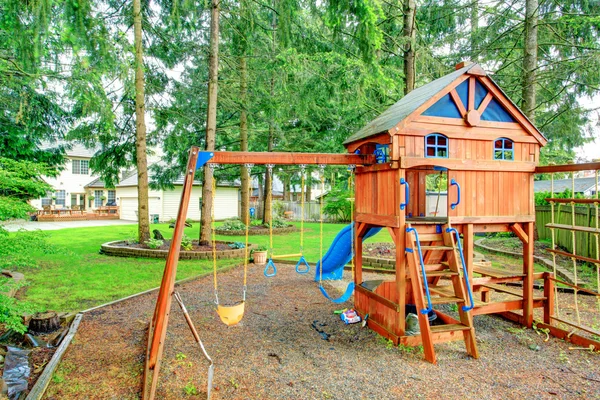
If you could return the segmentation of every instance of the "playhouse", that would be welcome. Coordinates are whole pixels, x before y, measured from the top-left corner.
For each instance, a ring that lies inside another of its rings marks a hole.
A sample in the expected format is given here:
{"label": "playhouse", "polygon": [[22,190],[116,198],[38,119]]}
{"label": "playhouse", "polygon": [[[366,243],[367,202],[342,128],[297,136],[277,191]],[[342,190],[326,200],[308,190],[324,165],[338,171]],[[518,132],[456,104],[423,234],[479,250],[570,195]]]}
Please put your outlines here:
{"label": "playhouse", "polygon": [[[301,165],[347,165],[355,170],[355,202],[354,223],[341,230],[316,273],[339,278],[347,261],[353,258],[356,267],[352,286],[355,308],[371,329],[399,344],[410,346],[422,345],[426,360],[436,363],[434,343],[464,339],[468,355],[478,357],[473,315],[496,313],[531,328],[535,308],[543,308],[543,321],[553,334],[565,336],[568,332],[550,327],[554,305],[554,278],[550,272],[534,272],[533,254],[535,213],[533,183],[541,147],[548,143],[544,137],[478,64],[460,63],[455,71],[411,92],[345,141],[346,154],[221,152],[201,152],[196,146],[190,150],[179,213],[149,335],[145,375],[153,374],[149,398],[153,397],[168,321],[185,215],[196,170],[207,163],[232,164]],[[512,272],[474,261],[474,234],[484,232],[513,232],[523,243],[523,266],[522,271]],[[362,241],[382,229],[387,229],[395,244],[395,275],[390,279],[371,281],[363,279],[362,260]],[[406,318],[409,311],[418,315],[420,334],[406,335]],[[562,166],[570,171],[600,168],[596,163],[576,167]],[[427,198],[437,186],[438,196],[434,207]],[[534,280],[543,280],[543,293],[534,290]],[[457,309],[458,317],[452,317],[448,309]],[[434,326],[429,322],[435,317],[438,321]]]}

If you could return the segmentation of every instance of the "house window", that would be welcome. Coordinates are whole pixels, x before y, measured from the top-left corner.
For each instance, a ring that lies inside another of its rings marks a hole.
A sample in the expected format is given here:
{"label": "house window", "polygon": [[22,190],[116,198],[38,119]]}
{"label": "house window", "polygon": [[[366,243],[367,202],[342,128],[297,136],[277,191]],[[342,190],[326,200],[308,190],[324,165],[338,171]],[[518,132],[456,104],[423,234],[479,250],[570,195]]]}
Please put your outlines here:
{"label": "house window", "polygon": [[513,141],[509,139],[502,138],[494,140],[494,160],[514,160],[514,148]]}
{"label": "house window", "polygon": [[65,206],[65,194],[66,196],[65,190],[59,190],[55,192],[56,200],[56,205],[60,205]]}
{"label": "house window", "polygon": [[96,207],[97,208],[102,206],[103,204],[102,195],[103,197],[104,193],[103,190],[95,190],[94,193],[95,198],[94,199],[94,207]]}
{"label": "house window", "polygon": [[116,191],[114,190],[108,190],[107,203],[109,205],[116,205]]}
{"label": "house window", "polygon": [[41,200],[41,205],[44,206],[48,206],[52,204],[52,192],[47,192],[45,198],[44,196]]}
{"label": "house window", "polygon": [[87,160],[72,160],[72,172],[73,174],[77,174],[88,175],[89,173],[89,161]]}
{"label": "house window", "polygon": [[448,158],[448,138],[443,135],[438,133],[434,133],[426,136],[425,139],[425,156],[428,158]]}

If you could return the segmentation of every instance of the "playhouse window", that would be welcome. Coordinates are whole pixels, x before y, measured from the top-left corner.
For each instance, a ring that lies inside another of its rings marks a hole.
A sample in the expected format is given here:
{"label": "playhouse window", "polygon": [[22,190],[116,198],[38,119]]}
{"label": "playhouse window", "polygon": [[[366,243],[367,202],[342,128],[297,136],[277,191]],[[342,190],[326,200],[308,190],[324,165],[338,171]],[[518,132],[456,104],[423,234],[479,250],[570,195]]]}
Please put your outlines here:
{"label": "playhouse window", "polygon": [[502,138],[494,140],[494,160],[514,160],[514,148],[513,141],[509,139]]}
{"label": "playhouse window", "polygon": [[389,147],[390,146],[386,145],[376,144],[376,149],[374,153],[376,157],[376,161],[378,164],[385,163],[389,160]]}
{"label": "playhouse window", "polygon": [[436,133],[425,136],[425,154],[427,158],[448,158],[448,138],[441,134]]}

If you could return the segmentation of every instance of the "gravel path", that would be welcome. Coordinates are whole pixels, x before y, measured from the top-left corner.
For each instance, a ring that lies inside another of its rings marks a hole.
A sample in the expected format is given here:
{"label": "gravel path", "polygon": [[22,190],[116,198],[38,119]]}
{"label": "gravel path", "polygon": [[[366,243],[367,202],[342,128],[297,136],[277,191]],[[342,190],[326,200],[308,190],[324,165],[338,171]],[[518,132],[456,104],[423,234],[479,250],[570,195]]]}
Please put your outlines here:
{"label": "gravel path", "polygon": [[[216,366],[213,399],[327,399],[476,398],[494,399],[551,398],[600,398],[600,355],[580,350],[569,350],[568,344],[553,338],[544,343],[542,336],[493,316],[479,316],[474,319],[481,358],[475,361],[466,355],[462,341],[436,345],[439,366],[434,366],[424,361],[418,349],[397,348],[360,324],[345,326],[332,311],[352,304],[336,305],[325,300],[310,277],[296,274],[291,266],[280,265],[277,277],[265,279],[259,266],[250,268],[246,314],[239,326],[229,328],[222,324],[213,309],[212,278],[208,277],[177,287]],[[139,399],[147,322],[151,317],[156,296],[155,292],[91,312],[86,315],[47,392],[45,399]],[[206,364],[201,356],[178,307],[174,303],[167,337],[157,399],[203,398],[206,388]],[[219,275],[221,301],[236,301],[241,294],[242,268]],[[312,327],[313,323],[330,337],[327,341]],[[539,344],[539,351],[530,350],[530,344]],[[344,283],[335,283],[343,289]]]}

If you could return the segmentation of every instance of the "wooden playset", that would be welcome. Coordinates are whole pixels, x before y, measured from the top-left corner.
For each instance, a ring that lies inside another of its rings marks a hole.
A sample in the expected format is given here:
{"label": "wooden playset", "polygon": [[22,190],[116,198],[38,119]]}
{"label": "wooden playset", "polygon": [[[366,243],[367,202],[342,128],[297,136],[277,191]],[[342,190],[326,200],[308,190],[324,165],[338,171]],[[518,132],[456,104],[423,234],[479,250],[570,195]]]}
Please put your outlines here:
{"label": "wooden playset", "polygon": [[[543,324],[554,335],[566,337],[578,344],[600,348],[598,343],[557,327],[554,314],[555,278],[551,272],[535,272],[533,255],[535,214],[533,182],[535,172],[596,170],[600,169],[600,163],[554,167],[537,167],[540,148],[548,141],[478,65],[461,63],[454,72],[414,90],[344,142],[348,154],[219,152],[207,153],[192,147],[187,167],[180,208],[153,319],[150,327],[144,384],[144,398],[154,397],[174,287],[177,262],[190,193],[196,169],[208,162],[216,164],[251,164],[344,165],[355,166],[355,222],[352,229],[354,263],[354,307],[373,330],[399,344],[411,346],[423,345],[426,360],[435,363],[434,343],[464,339],[468,355],[479,357],[472,316],[496,313],[530,328],[534,323],[534,309],[543,308]],[[513,232],[523,243],[523,271],[512,272],[474,261],[474,234],[489,232]],[[390,280],[364,281],[362,267],[362,240],[373,229],[387,229],[395,244],[395,275]],[[447,182],[447,201],[432,210],[427,201],[427,181]],[[406,316],[411,309],[418,315],[420,335],[406,335]],[[543,292],[534,290],[535,280],[543,280]],[[458,320],[443,310],[458,310]],[[434,315],[442,324],[429,324]],[[597,241],[600,230],[596,227],[594,232]]]}

